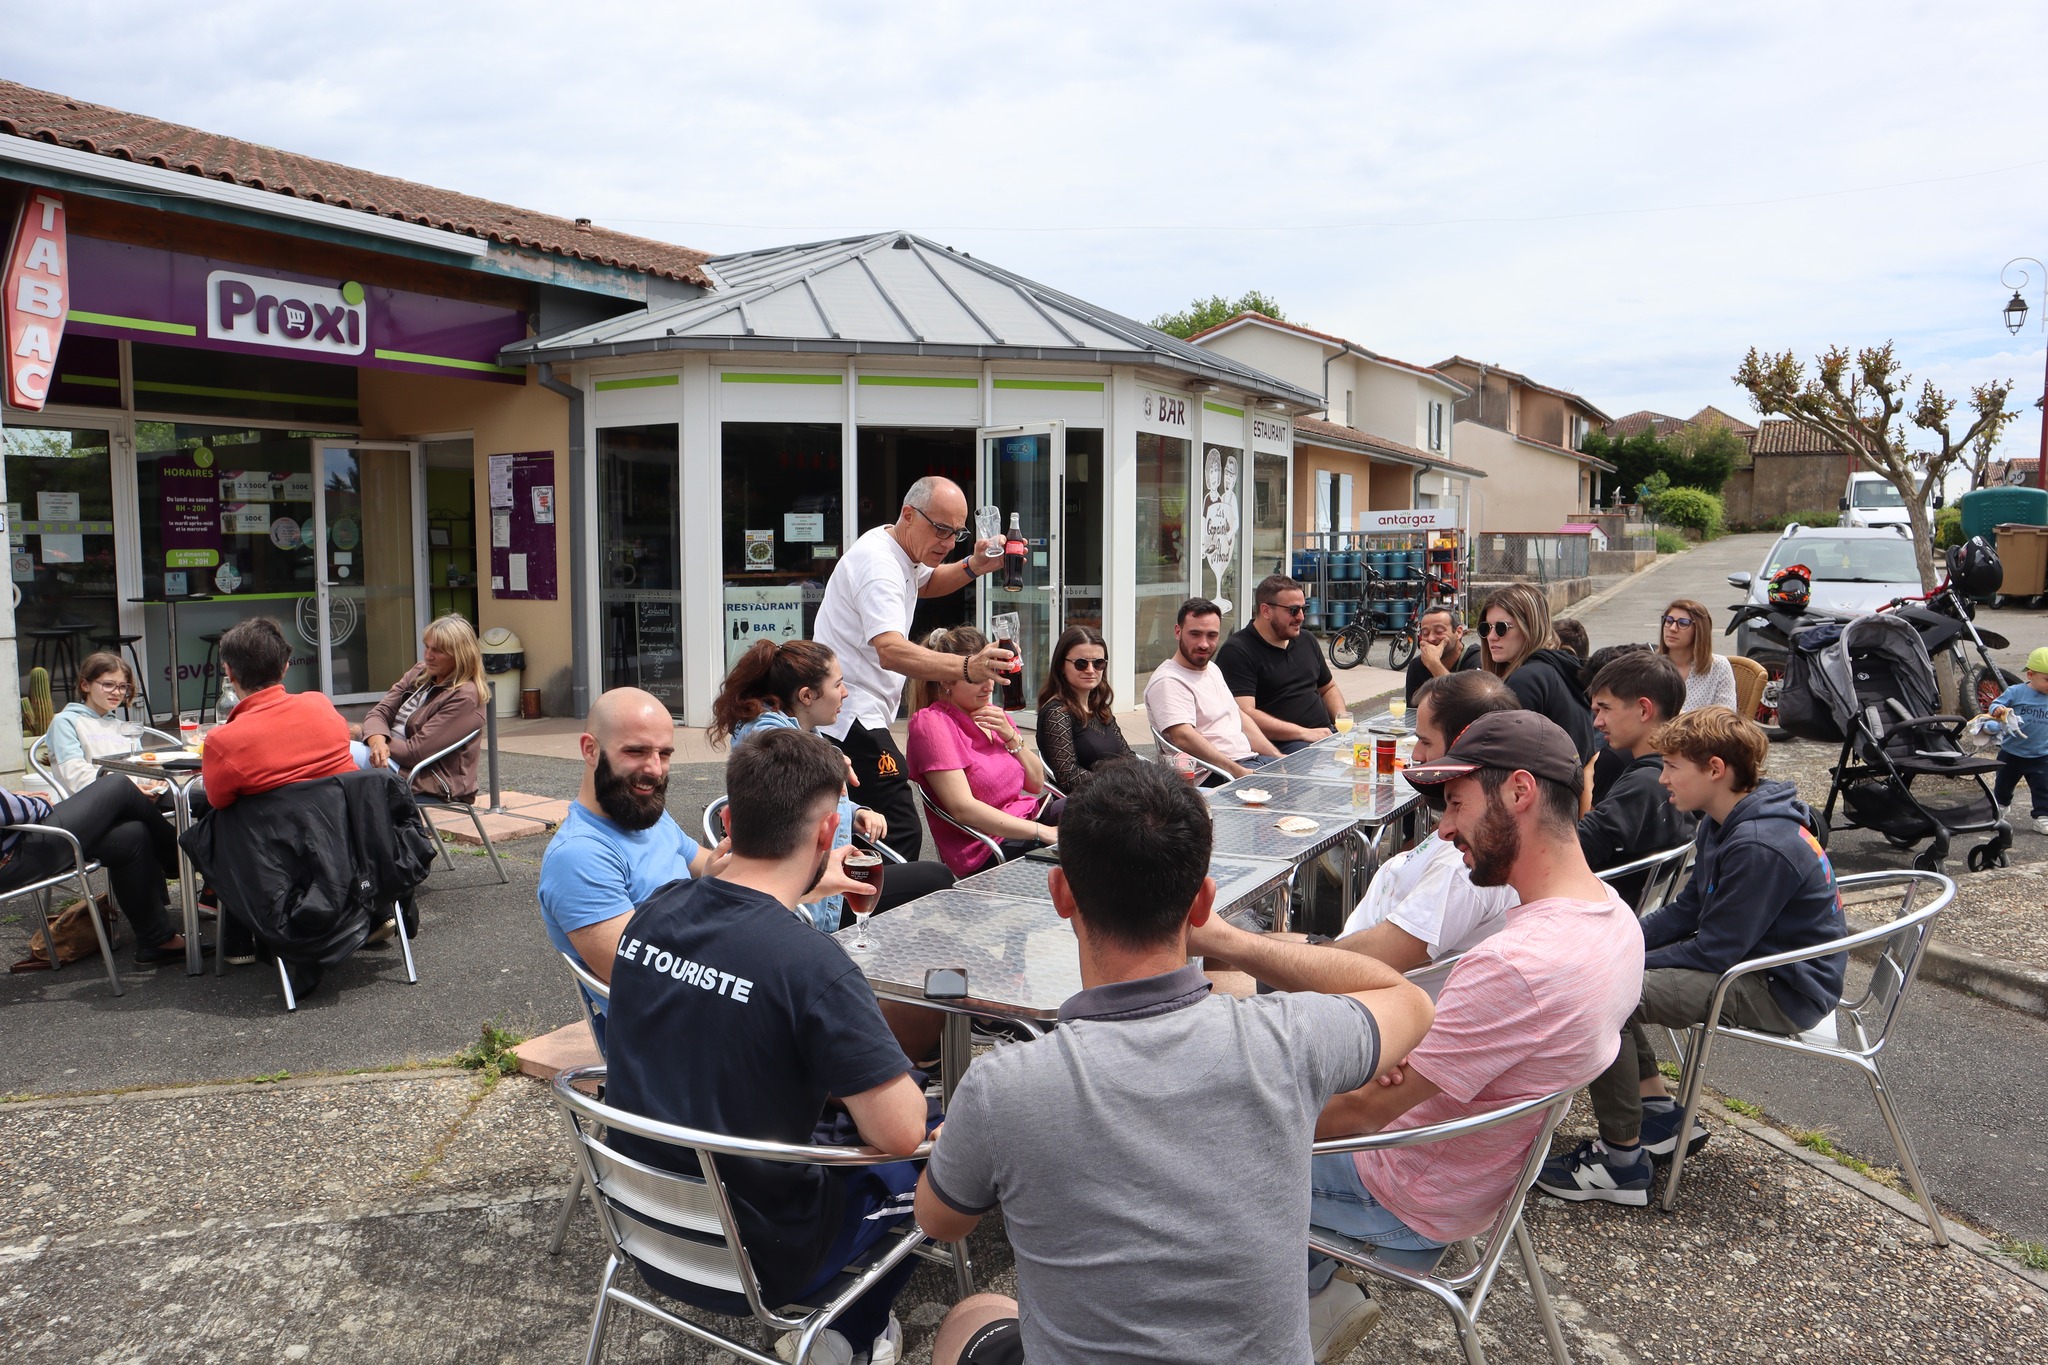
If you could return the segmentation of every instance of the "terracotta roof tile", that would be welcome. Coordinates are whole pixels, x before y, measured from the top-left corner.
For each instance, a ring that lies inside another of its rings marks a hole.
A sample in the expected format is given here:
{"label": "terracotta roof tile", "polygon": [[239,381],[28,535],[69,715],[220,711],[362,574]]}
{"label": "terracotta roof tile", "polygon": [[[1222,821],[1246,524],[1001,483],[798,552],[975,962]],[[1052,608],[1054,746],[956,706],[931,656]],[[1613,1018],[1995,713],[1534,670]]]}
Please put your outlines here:
{"label": "terracotta roof tile", "polygon": [[1629,439],[1647,430],[1661,438],[1686,425],[1684,419],[1648,410],[1641,410],[1621,417],[1608,424],[1605,433],[1610,439],[1621,441]]}
{"label": "terracotta roof tile", "polygon": [[1823,454],[1848,454],[1837,442],[1789,419],[1767,417],[1748,440],[1753,455]]}
{"label": "terracotta roof tile", "polygon": [[701,270],[706,253],[284,151],[0,80],[0,133],[434,227],[524,248],[707,286],[711,283]]}
{"label": "terracotta roof tile", "polygon": [[1581,407],[1593,417],[1604,423],[1610,420],[1605,413],[1579,394],[1535,381],[1527,376],[1488,362],[1481,362],[1459,355],[1455,355],[1435,364],[1434,369],[1444,372],[1455,366],[1497,375],[1521,385],[1562,398]]}
{"label": "terracotta roof tile", "polygon": [[1403,444],[1356,428],[1304,416],[1293,419],[1296,433],[1312,437],[1319,436],[1364,446],[1409,459],[1420,460],[1452,472],[1473,477],[1485,477],[1485,472],[1475,467],[1450,460],[1439,454]]}

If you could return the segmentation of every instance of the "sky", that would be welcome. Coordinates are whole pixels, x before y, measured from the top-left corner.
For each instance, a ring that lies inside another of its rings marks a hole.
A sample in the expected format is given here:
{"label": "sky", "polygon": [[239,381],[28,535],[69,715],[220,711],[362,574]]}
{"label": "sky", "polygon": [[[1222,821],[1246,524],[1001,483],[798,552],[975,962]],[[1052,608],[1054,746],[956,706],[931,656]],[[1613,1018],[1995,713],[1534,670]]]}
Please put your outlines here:
{"label": "sky", "polygon": [[1909,371],[1964,399],[1975,382],[2017,381],[2007,452],[2035,452],[2044,358],[2043,268],[2028,264],[2029,326],[2012,337],[2001,322],[2007,260],[2048,251],[2048,113],[2036,67],[2048,43],[2048,6],[2033,4],[1463,3],[1118,4],[614,3],[205,3],[185,6],[0,0],[0,76],[270,145],[717,252],[893,228],[909,229],[1142,320],[1211,294],[1263,290],[1295,321],[1420,364],[1462,353],[1580,393],[1613,417],[1644,407],[1683,416],[1706,404],[1755,420],[1730,378],[1749,346],[1814,354],[1893,340]]}

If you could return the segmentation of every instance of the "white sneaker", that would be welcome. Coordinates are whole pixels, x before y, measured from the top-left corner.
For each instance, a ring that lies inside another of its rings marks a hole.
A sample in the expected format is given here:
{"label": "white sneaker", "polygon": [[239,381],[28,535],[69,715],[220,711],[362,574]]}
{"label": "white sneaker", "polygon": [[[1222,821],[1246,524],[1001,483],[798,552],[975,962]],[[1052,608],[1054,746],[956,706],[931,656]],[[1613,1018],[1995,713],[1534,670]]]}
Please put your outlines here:
{"label": "white sneaker", "polygon": [[[855,1355],[847,1338],[837,1331],[828,1328],[818,1333],[805,1365],[854,1365]],[[780,1360],[794,1364],[801,1336],[796,1331],[783,1334],[776,1342],[775,1353]]]}
{"label": "white sneaker", "polygon": [[896,1316],[891,1313],[883,1333],[874,1340],[866,1358],[869,1365],[897,1365],[902,1355],[902,1329]]}
{"label": "white sneaker", "polygon": [[1360,1286],[1334,1277],[1325,1288],[1309,1297],[1311,1339],[1315,1362],[1325,1365],[1345,1359],[1381,1318],[1382,1308]]}
{"label": "white sneaker", "polygon": [[2041,817],[2034,820],[2034,825],[2037,832],[2048,836],[2048,817]]}

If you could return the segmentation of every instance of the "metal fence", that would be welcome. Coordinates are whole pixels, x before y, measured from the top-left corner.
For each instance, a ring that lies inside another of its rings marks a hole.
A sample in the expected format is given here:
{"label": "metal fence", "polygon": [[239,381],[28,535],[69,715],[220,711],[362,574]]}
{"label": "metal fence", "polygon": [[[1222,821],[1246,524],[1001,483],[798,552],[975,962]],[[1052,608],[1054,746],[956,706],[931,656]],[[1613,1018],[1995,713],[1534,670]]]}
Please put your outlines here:
{"label": "metal fence", "polygon": [[[1645,514],[1632,517],[1623,511],[1594,513],[1588,520],[1599,528],[1607,540],[1607,549],[1615,551],[1655,551],[1655,522]],[[1633,532],[1628,528],[1632,525],[1639,528]]]}
{"label": "metal fence", "polygon": [[1562,535],[1554,533],[1518,533],[1480,532],[1472,536],[1475,581],[1494,581],[1519,579],[1543,582],[1587,576],[1590,537],[1583,535]]}

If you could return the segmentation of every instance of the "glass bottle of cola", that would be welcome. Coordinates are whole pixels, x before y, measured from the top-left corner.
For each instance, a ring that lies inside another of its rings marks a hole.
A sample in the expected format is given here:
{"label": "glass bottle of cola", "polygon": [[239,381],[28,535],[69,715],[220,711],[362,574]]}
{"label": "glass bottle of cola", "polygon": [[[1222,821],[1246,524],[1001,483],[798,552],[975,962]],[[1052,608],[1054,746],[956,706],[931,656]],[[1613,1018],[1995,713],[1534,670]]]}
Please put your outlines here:
{"label": "glass bottle of cola", "polygon": [[1021,529],[1019,513],[1014,511],[1010,515],[1009,525],[1004,545],[1003,588],[1010,593],[1020,592],[1023,588],[1025,564],[1028,547]]}

